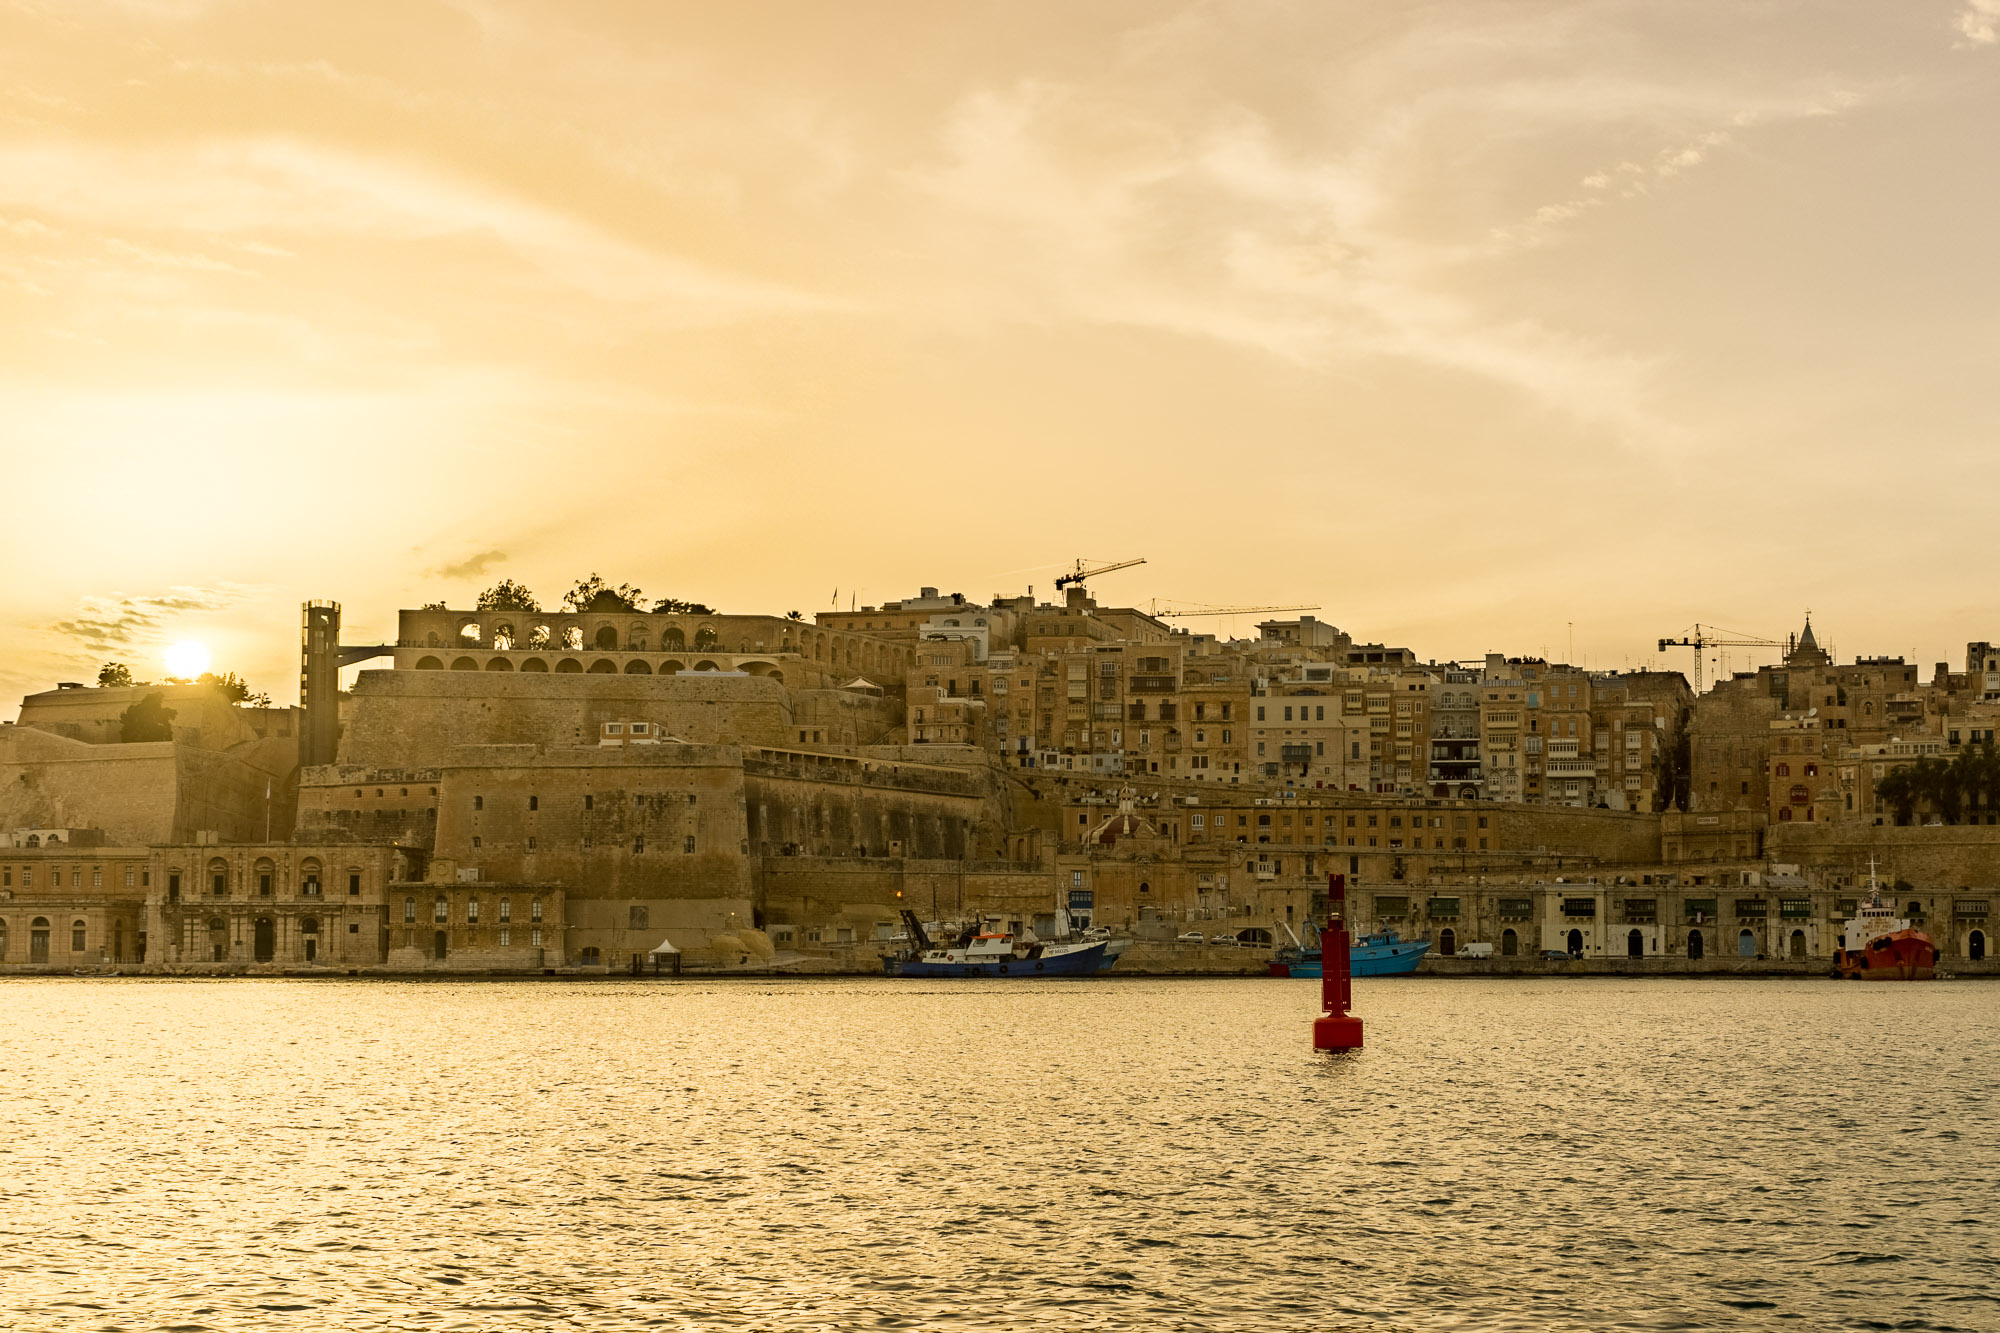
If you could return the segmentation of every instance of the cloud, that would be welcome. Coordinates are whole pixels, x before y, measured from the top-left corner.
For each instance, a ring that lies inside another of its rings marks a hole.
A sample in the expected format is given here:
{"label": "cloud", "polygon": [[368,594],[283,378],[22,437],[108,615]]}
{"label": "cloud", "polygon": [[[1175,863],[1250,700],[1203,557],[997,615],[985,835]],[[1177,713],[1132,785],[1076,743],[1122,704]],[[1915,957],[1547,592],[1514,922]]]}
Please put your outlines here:
{"label": "cloud", "polygon": [[246,591],[233,585],[215,588],[173,587],[161,593],[138,596],[115,594],[82,598],[73,617],[48,626],[54,633],[73,640],[91,652],[106,652],[150,641],[169,615],[221,611],[243,599]]}
{"label": "cloud", "polygon": [[1955,16],[1954,25],[1963,39],[1955,45],[1962,47],[1993,45],[2000,41],[2000,0],[1966,0],[1965,7]]}
{"label": "cloud", "polygon": [[439,566],[429,571],[431,575],[453,580],[476,578],[507,558],[507,553],[496,548],[476,553],[458,562]]}

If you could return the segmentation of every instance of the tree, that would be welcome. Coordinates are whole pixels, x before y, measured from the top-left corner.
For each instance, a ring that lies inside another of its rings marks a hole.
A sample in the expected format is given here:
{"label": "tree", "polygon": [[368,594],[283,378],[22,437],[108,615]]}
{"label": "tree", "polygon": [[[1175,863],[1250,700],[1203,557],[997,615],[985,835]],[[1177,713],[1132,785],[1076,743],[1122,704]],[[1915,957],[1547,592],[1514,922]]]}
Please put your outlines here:
{"label": "tree", "polygon": [[98,687],[129,687],[143,683],[135,681],[129,667],[122,663],[113,661],[104,663],[98,675],[97,681]]}
{"label": "tree", "polygon": [[171,722],[178,711],[167,706],[162,693],[156,691],[148,694],[122,712],[120,718],[121,740],[126,743],[167,741],[173,739]]}
{"label": "tree", "polygon": [[540,608],[533,594],[528,588],[508,578],[480,593],[475,608],[480,611],[494,611],[507,610],[529,612],[539,612]]}
{"label": "tree", "polygon": [[230,703],[240,705],[262,707],[269,707],[271,697],[266,693],[252,691],[246,681],[231,672],[220,673],[205,672],[198,677],[196,683],[215,686],[221,689]]}
{"label": "tree", "polygon": [[786,613],[785,619],[790,621],[799,622],[803,620],[803,616],[801,612],[797,610],[791,610]]}
{"label": "tree", "polygon": [[579,580],[564,597],[563,602],[565,608],[573,612],[599,612],[634,613],[640,611],[641,588],[627,584],[611,587],[594,571],[587,579]]}
{"label": "tree", "polygon": [[1875,784],[1876,799],[1890,805],[1896,825],[1906,825],[1910,823],[1921,795],[1919,774],[1915,766],[1896,767]]}
{"label": "tree", "polygon": [[714,614],[713,609],[699,602],[691,602],[669,597],[657,600],[652,609],[654,614],[681,614],[704,615]]}
{"label": "tree", "polygon": [[425,611],[444,611],[449,610],[448,604],[444,601],[440,601],[423,603],[419,609]]}

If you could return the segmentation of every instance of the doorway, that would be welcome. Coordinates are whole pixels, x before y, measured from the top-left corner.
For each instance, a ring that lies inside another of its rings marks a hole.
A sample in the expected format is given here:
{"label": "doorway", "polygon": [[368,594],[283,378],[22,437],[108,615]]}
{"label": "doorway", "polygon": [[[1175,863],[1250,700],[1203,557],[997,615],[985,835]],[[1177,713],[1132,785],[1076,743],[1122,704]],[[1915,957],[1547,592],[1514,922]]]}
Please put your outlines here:
{"label": "doorway", "polygon": [[255,962],[271,962],[275,954],[275,925],[269,917],[259,917],[254,924],[253,955]]}
{"label": "doorway", "polygon": [[1690,931],[1688,942],[1688,956],[1690,960],[1701,960],[1704,956],[1704,944],[1702,932],[1698,930]]}
{"label": "doorway", "polygon": [[1583,955],[1584,941],[1582,931],[1573,928],[1568,932],[1567,941],[1567,950],[1571,957],[1579,958]]}
{"label": "doorway", "polygon": [[1440,932],[1439,947],[1442,956],[1451,956],[1455,954],[1456,944],[1455,931],[1450,928],[1446,928]]}
{"label": "doorway", "polygon": [[1516,956],[1518,952],[1518,936],[1516,931],[1510,927],[1502,931],[1501,946],[1502,956]]}
{"label": "doorway", "polygon": [[1982,931],[1974,929],[1970,934],[1968,941],[1968,958],[1972,961],[1980,961],[1984,960],[1986,942]]}
{"label": "doorway", "polygon": [[1628,958],[1641,958],[1644,954],[1644,940],[1642,932],[1636,928],[1629,931],[1627,943],[1628,949]]}
{"label": "doorway", "polygon": [[1791,934],[1789,943],[1790,957],[1801,960],[1807,958],[1807,943],[1805,935],[1802,929],[1796,929]]}
{"label": "doorway", "polygon": [[1754,932],[1748,928],[1744,928],[1739,932],[1738,941],[1738,953],[1740,957],[1754,957],[1757,951]]}
{"label": "doorway", "polygon": [[441,930],[434,932],[434,958],[438,961],[443,961],[447,958],[448,946],[448,935],[446,931]]}
{"label": "doorway", "polygon": [[31,922],[30,951],[29,962],[34,963],[45,963],[49,961],[50,924],[47,918],[37,917]]}

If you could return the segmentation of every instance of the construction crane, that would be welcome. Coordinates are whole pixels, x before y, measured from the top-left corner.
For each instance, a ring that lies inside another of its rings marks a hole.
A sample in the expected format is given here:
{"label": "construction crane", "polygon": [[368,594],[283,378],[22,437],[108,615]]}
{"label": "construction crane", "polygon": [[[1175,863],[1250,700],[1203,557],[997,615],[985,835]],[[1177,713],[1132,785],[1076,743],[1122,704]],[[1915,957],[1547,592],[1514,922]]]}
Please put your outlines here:
{"label": "construction crane", "polygon": [[1695,663],[1693,677],[1694,693],[1698,696],[1702,693],[1703,673],[1703,651],[1708,647],[1748,647],[1781,649],[1785,646],[1777,641],[1696,623],[1681,638],[1663,638],[1658,641],[1658,649],[1663,651],[1671,647],[1692,647],[1695,651]]}
{"label": "construction crane", "polygon": [[1055,590],[1060,593],[1067,586],[1083,584],[1086,579],[1097,575],[1147,563],[1144,557],[1105,564],[1089,565],[1083,558],[1077,558],[1072,572],[1059,576],[1055,579]]}
{"label": "construction crane", "polygon": [[1211,616],[1296,611],[1316,611],[1322,608],[1317,604],[1292,605],[1237,606],[1195,609],[1154,610],[1153,614],[1159,618]]}

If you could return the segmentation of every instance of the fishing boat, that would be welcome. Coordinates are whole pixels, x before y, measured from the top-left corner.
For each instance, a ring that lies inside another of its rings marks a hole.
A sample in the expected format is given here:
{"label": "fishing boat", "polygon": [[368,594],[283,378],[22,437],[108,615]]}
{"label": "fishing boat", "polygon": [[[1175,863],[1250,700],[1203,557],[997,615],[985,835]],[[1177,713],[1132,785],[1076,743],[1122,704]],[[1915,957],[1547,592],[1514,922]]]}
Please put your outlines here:
{"label": "fishing boat", "polygon": [[[1415,971],[1430,946],[1427,940],[1403,941],[1395,930],[1360,936],[1350,947],[1350,971],[1354,977],[1410,974]],[[1322,978],[1321,945],[1316,935],[1309,945],[1287,928],[1294,944],[1277,948],[1269,965],[1269,975],[1298,978]]]}
{"label": "fishing boat", "polygon": [[906,909],[902,912],[910,947],[882,955],[885,975],[905,977],[986,977],[1031,978],[1092,975],[1106,969],[1109,940],[1080,939],[1047,941],[1016,937],[1012,932],[966,927],[951,940],[934,942],[914,913]]}
{"label": "fishing boat", "polygon": [[1876,980],[1933,980],[1938,951],[1933,941],[1907,918],[1897,916],[1895,906],[1884,903],[1871,859],[1869,895],[1848,922],[1835,955],[1836,974],[1843,979]]}

